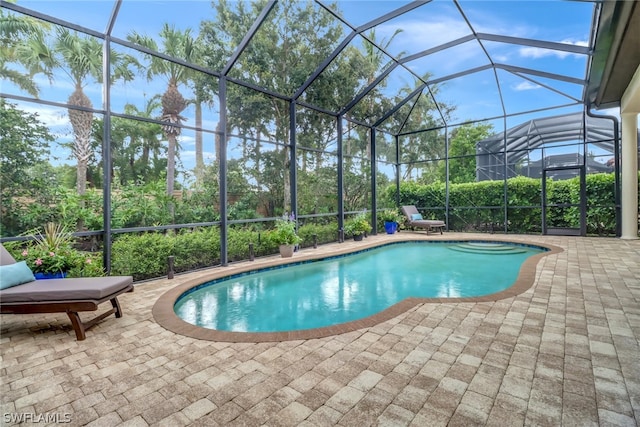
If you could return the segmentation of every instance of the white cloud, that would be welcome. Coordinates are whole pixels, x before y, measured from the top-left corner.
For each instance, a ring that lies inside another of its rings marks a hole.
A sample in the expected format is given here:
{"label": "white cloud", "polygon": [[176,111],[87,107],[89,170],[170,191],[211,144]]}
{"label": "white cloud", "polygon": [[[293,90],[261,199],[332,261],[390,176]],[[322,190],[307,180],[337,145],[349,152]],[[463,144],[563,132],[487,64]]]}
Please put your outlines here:
{"label": "white cloud", "polygon": [[[409,46],[416,46],[423,50],[426,48],[437,46],[470,34],[469,28],[465,25],[461,25],[460,21],[449,17],[437,16],[432,21],[410,20],[404,21],[400,24],[388,25],[382,24],[376,28],[376,38],[380,45],[383,39],[388,41],[398,27],[404,30],[396,36],[391,45],[400,47]],[[417,53],[416,49],[409,49],[410,53]]]}
{"label": "white cloud", "polygon": [[70,126],[70,124],[66,110],[62,110],[42,105],[36,106],[32,104],[21,103],[19,106],[21,110],[31,114],[37,114],[40,121],[50,129],[58,129]]}
{"label": "white cloud", "polygon": [[542,88],[540,85],[535,84],[528,81],[523,81],[518,84],[512,87],[515,91],[519,91],[534,90]]}
{"label": "white cloud", "polygon": [[[523,47],[519,49],[520,55],[524,57],[532,58],[536,59],[549,56],[555,56],[561,59],[563,59],[569,56],[576,56],[580,57],[581,55],[576,54],[564,51],[560,51],[556,50],[533,47]],[[588,41],[578,41],[564,40],[559,43],[561,43],[584,47],[588,46]]]}

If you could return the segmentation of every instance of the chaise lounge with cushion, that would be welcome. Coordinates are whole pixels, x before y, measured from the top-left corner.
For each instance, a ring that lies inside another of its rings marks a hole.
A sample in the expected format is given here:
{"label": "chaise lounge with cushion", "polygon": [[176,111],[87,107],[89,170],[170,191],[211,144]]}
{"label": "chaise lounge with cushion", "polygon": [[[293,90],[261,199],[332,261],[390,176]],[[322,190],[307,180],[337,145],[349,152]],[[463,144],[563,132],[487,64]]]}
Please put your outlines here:
{"label": "chaise lounge with cushion", "polygon": [[[35,280],[33,274],[24,261],[18,263],[1,244],[0,247],[0,314],[26,314],[63,312],[68,314],[78,341],[86,339],[86,330],[113,313],[117,319],[122,317],[122,310],[116,296],[126,292],[133,292],[133,278],[129,276],[116,276],[60,279]],[[90,320],[83,322],[78,313],[82,311],[97,311],[99,305],[109,301],[113,308]]]}
{"label": "chaise lounge with cushion", "polygon": [[433,230],[439,230],[441,235],[446,227],[445,221],[435,220],[425,220],[414,205],[410,205],[408,206],[402,206],[402,211],[406,217],[407,221],[406,224],[413,229],[418,228],[426,230],[427,234]]}

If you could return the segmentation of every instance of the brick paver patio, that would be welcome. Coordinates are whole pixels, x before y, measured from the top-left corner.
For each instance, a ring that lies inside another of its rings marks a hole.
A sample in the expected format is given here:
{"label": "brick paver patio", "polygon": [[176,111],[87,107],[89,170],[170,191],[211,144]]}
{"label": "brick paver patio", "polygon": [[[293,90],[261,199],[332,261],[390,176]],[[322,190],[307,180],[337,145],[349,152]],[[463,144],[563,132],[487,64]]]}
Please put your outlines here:
{"label": "brick paver patio", "polygon": [[[66,315],[1,315],[2,424],[7,426],[22,421],[51,424],[106,426],[186,425],[219,426],[321,426],[328,425],[359,426],[463,426],[482,425],[505,426],[637,426],[640,422],[640,242],[606,238],[479,235],[447,233],[443,237],[418,235],[430,239],[507,239],[560,246],[565,251],[542,258],[538,263],[533,286],[521,294],[492,302],[440,302],[419,304],[377,325],[325,338],[277,342],[235,343],[200,340],[170,332],[155,321],[151,310],[160,296],[174,287],[212,272],[203,271],[137,284],[134,293],[120,296],[124,318],[109,318],[87,332],[87,340],[77,342]],[[302,250],[296,257],[335,252],[359,243],[349,242]],[[404,238],[413,233],[370,236],[368,241]],[[255,260],[256,265],[280,261],[276,258]],[[242,268],[242,262],[223,269]]]}

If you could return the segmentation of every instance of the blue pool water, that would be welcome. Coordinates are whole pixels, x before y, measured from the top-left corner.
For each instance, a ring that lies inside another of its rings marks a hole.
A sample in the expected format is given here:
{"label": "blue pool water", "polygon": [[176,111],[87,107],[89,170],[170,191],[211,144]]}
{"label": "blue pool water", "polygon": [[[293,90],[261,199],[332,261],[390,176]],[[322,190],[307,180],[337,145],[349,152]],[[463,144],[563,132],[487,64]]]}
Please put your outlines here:
{"label": "blue pool water", "polygon": [[522,262],[531,255],[543,252],[544,248],[502,243],[464,242],[443,243],[425,242],[407,242],[392,244],[348,255],[254,272],[203,284],[188,291],[179,298],[174,307],[176,314],[188,323],[210,329],[240,332],[276,332],[318,328],[361,319],[381,311],[409,297],[476,297],[499,292],[511,286],[517,278]]}

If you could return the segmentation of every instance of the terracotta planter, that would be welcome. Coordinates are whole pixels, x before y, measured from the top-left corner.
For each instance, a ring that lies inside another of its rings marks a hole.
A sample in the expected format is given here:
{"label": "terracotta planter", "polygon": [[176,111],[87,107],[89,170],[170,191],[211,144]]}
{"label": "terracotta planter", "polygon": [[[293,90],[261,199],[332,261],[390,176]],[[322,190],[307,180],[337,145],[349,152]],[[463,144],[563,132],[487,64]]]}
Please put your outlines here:
{"label": "terracotta planter", "polygon": [[281,257],[292,257],[294,252],[295,245],[280,245],[279,248],[279,252],[280,250]]}

